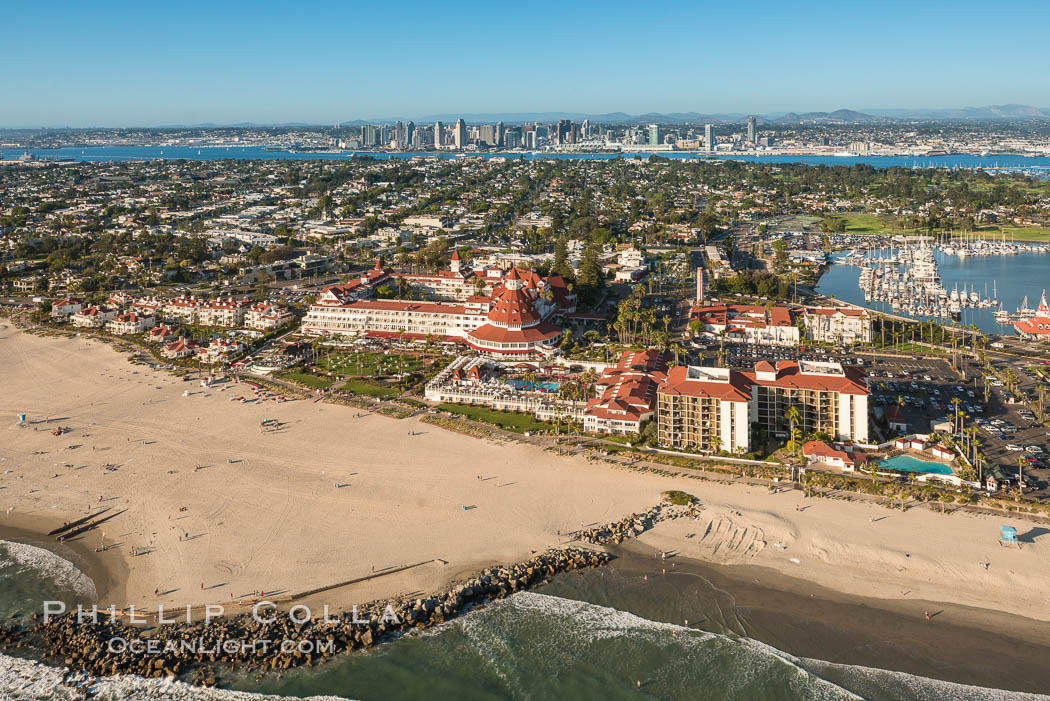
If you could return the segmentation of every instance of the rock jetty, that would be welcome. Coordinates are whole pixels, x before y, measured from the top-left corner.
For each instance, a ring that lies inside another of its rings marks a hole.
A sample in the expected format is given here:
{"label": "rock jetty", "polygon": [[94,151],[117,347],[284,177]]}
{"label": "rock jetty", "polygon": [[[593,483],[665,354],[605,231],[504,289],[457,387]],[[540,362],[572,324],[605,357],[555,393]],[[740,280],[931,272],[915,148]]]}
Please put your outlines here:
{"label": "rock jetty", "polygon": [[[442,593],[420,598],[376,602],[355,610],[295,621],[288,611],[262,610],[258,616],[246,614],[216,618],[206,624],[202,621],[171,623],[147,628],[100,615],[97,621],[80,622],[72,611],[45,622],[35,613],[27,625],[0,628],[0,645],[5,649],[29,648],[44,651],[50,662],[65,666],[71,675],[86,674],[101,676],[134,674],[144,677],[178,677],[200,686],[214,686],[222,669],[234,669],[259,673],[317,664],[325,658],[345,652],[369,648],[415,629],[421,629],[444,622],[474,607],[539,584],[562,572],[605,565],[612,558],[608,553],[577,548],[553,549],[511,566],[490,568]],[[295,618],[306,618],[301,612]]]}
{"label": "rock jetty", "polygon": [[575,534],[581,541],[595,545],[620,544],[626,540],[640,535],[660,522],[686,517],[694,517],[700,515],[700,505],[694,504],[684,507],[667,504],[660,504],[640,513],[632,514],[616,522],[583,530]]}

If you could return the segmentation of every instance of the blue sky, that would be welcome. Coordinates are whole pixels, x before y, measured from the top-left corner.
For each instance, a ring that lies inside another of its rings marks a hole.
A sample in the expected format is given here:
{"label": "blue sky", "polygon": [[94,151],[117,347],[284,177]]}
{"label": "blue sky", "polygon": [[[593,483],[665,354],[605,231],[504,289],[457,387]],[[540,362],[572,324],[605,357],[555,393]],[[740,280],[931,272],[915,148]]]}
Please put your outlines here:
{"label": "blue sky", "polygon": [[514,112],[765,112],[906,107],[956,107],[1011,103],[1050,107],[1050,40],[1050,0],[990,2],[925,0],[868,2],[649,2],[499,3],[399,0],[395,2],[62,2],[3,0],[0,11],[6,30],[0,48],[0,126],[100,126],[300,121],[317,123],[449,113]]}

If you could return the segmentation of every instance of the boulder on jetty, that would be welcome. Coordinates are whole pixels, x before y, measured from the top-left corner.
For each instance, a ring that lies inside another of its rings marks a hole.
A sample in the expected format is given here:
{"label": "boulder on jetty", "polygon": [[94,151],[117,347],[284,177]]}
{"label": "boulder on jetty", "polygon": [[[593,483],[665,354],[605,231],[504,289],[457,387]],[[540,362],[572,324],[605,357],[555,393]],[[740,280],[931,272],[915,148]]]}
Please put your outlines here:
{"label": "boulder on jetty", "polygon": [[[446,620],[477,606],[538,584],[559,572],[604,565],[612,558],[608,553],[572,548],[551,550],[518,564],[491,568],[443,593],[407,601],[393,600],[376,602],[353,611],[298,623],[280,614],[260,621],[247,614],[214,619],[206,625],[202,622],[165,624],[147,629],[101,616],[97,622],[77,622],[75,612],[22,626],[0,627],[0,647],[29,646],[40,649],[52,660],[80,673],[98,676],[133,674],[148,678],[179,676],[192,683],[208,687],[216,683],[215,666],[246,670],[283,670],[302,665],[309,665],[334,654],[368,648],[416,628],[425,628]],[[132,649],[132,641],[152,644],[157,654],[143,654]],[[127,641],[129,645],[109,645],[113,639]],[[269,641],[269,645],[252,645],[253,641]]]}
{"label": "boulder on jetty", "polygon": [[686,517],[694,517],[700,513],[700,505],[677,506],[669,504],[660,504],[640,513],[632,514],[616,522],[583,530],[575,534],[581,541],[595,545],[620,544],[630,538],[638,536],[649,530],[659,522]]}

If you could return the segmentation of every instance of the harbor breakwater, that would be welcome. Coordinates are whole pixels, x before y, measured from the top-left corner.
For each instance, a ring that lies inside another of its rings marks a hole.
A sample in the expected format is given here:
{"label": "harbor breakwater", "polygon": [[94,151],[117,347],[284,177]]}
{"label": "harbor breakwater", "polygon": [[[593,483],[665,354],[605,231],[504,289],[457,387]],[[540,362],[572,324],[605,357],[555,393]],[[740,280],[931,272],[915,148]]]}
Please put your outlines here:
{"label": "harbor breakwater", "polygon": [[[96,617],[80,616],[74,610],[46,617],[40,612],[10,621],[0,628],[0,649],[8,653],[43,657],[48,663],[63,666],[70,684],[83,685],[83,674],[96,676],[135,675],[147,678],[178,678],[199,686],[216,686],[224,671],[261,674],[317,664],[337,654],[368,649],[413,631],[443,623],[477,607],[550,581],[558,573],[603,566],[614,557],[603,550],[568,547],[554,548],[513,565],[489,568],[441,593],[418,598],[382,600],[348,611],[317,616],[304,606],[256,608],[250,613],[153,625],[135,624],[101,610]],[[645,532],[661,521],[696,515],[700,507],[662,504],[612,523],[590,528],[572,537],[593,544],[619,543]]]}

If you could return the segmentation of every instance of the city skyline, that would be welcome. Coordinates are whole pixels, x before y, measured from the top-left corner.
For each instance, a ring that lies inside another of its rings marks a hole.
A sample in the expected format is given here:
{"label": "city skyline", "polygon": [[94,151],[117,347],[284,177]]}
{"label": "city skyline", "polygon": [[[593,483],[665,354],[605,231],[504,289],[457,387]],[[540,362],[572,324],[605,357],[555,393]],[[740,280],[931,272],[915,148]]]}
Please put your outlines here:
{"label": "city skyline", "polygon": [[[369,8],[320,2],[291,10],[275,4],[151,7],[115,3],[103,8],[66,5],[63,23],[51,23],[41,7],[20,2],[8,11],[9,26],[47,27],[46,36],[32,30],[15,35],[0,49],[11,69],[0,80],[0,90],[11,97],[0,112],[0,127],[98,127],[257,123],[335,124],[350,120],[419,119],[432,115],[487,112],[648,113],[758,114],[855,109],[939,109],[1014,103],[1050,107],[1050,88],[1017,67],[1045,65],[1050,57],[1038,31],[1050,14],[1046,5],[1029,1],[1009,15],[988,13],[974,2],[917,6],[892,1],[875,17],[820,1],[800,8],[757,1],[743,18],[730,6],[665,3],[646,9],[647,26],[630,19],[638,9],[622,3],[576,6],[555,16],[530,16],[519,24],[477,2],[439,10],[411,1],[377,14]],[[943,48],[984,36],[1011,36],[1009,52],[943,52]],[[902,18],[922,33],[905,32]]]}

